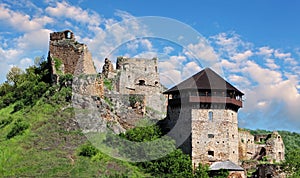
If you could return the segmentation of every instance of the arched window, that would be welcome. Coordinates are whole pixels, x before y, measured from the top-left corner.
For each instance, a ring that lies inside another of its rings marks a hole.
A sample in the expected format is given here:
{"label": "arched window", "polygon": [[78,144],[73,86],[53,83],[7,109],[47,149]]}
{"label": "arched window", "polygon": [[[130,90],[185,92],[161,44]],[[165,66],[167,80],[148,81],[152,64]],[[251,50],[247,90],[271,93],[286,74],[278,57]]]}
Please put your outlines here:
{"label": "arched window", "polygon": [[66,31],[65,33],[65,37],[68,39],[71,39],[71,32],[70,31]]}
{"label": "arched window", "polygon": [[211,111],[209,111],[208,115],[208,119],[209,121],[213,121],[213,112]]}

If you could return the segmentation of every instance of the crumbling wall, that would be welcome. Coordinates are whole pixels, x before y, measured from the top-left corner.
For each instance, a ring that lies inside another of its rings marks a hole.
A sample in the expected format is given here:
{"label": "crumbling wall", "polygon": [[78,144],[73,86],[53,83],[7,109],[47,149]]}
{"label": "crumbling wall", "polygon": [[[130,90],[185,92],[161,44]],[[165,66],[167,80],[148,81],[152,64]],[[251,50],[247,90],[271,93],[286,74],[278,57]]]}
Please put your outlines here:
{"label": "crumbling wall", "polygon": [[243,130],[239,130],[239,160],[248,160],[252,159],[255,154],[256,150],[256,146],[254,141],[254,137],[249,131]]}
{"label": "crumbling wall", "polygon": [[268,149],[267,150],[267,155],[265,156],[269,157],[270,161],[273,162],[280,162],[285,160],[285,149],[284,144],[282,138],[279,134],[278,132],[274,131],[270,136],[270,137],[267,141],[266,139],[266,144]]}
{"label": "crumbling wall", "polygon": [[[75,39],[74,35],[71,31],[67,30],[62,32],[55,32],[50,34],[49,55],[49,60],[51,60],[52,70],[54,75],[63,74],[71,74],[75,75],[86,74],[96,74],[95,67],[92,60],[92,56],[85,44],[78,43]],[[58,67],[59,64],[59,69]]]}
{"label": "crumbling wall", "polygon": [[162,94],[163,88],[160,82],[159,77],[157,60],[156,58],[150,59],[130,58],[118,57],[117,60],[117,65],[116,63],[117,69],[116,74],[118,78],[117,91],[121,94],[141,94],[145,96],[146,106],[151,108],[162,113],[161,118],[165,117],[166,107],[166,97]]}

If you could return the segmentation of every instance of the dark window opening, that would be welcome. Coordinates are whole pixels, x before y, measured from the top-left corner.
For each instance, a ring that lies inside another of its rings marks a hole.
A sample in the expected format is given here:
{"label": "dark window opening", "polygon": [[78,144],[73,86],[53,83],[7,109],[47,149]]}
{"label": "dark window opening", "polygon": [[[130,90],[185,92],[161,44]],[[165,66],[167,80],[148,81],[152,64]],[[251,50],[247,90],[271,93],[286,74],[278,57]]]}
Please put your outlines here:
{"label": "dark window opening", "polygon": [[155,81],[155,85],[159,84],[158,83],[158,81]]}
{"label": "dark window opening", "polygon": [[158,72],[157,66],[155,66],[155,71]]}
{"label": "dark window opening", "polygon": [[139,80],[139,85],[145,85],[145,80]]}
{"label": "dark window opening", "polygon": [[208,114],[209,116],[209,121],[213,121],[213,112],[211,111],[210,110]]}
{"label": "dark window opening", "polygon": [[266,178],[267,177],[268,178],[272,178],[272,175],[271,174],[267,174]]}
{"label": "dark window opening", "polygon": [[282,153],[281,152],[277,153],[279,154],[279,159],[282,159]]}
{"label": "dark window opening", "polygon": [[65,34],[65,35],[67,39],[71,39],[71,32],[67,31]]}
{"label": "dark window opening", "polygon": [[214,151],[208,151],[208,156],[210,156],[214,157]]}
{"label": "dark window opening", "polygon": [[208,138],[214,138],[214,134],[208,134]]}
{"label": "dark window opening", "polygon": [[260,138],[260,142],[263,142],[265,140],[262,138]]}

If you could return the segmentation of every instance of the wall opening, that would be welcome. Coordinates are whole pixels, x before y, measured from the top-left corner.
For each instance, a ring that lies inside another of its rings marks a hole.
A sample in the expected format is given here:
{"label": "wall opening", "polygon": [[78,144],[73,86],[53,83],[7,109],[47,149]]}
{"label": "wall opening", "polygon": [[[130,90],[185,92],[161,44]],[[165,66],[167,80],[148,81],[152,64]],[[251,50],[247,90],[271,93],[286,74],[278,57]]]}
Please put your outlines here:
{"label": "wall opening", "polygon": [[214,151],[208,151],[208,156],[213,157],[214,157]]}
{"label": "wall opening", "polygon": [[214,134],[208,134],[208,138],[214,138]]}
{"label": "wall opening", "polygon": [[139,80],[139,85],[145,85],[145,80]]}
{"label": "wall opening", "polygon": [[65,34],[65,38],[70,39],[71,39],[71,35],[72,36],[70,31],[66,31]]}
{"label": "wall opening", "polygon": [[280,152],[278,152],[279,156],[280,161],[282,158],[282,153]]}
{"label": "wall opening", "polygon": [[213,112],[211,111],[209,111],[208,115],[208,119],[209,121],[213,121]]}

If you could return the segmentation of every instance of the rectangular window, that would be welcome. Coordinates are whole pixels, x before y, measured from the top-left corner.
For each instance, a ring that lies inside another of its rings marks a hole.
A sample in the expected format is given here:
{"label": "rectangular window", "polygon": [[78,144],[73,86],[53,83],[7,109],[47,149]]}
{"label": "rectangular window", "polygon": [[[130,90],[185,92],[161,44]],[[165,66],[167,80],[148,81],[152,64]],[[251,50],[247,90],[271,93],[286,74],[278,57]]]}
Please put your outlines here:
{"label": "rectangular window", "polygon": [[208,134],[208,138],[214,138],[214,134]]}
{"label": "rectangular window", "polygon": [[214,157],[214,151],[208,151],[208,156]]}
{"label": "rectangular window", "polygon": [[209,121],[213,121],[213,112],[211,111],[210,110],[208,114],[209,118]]}

